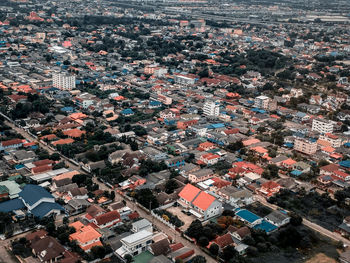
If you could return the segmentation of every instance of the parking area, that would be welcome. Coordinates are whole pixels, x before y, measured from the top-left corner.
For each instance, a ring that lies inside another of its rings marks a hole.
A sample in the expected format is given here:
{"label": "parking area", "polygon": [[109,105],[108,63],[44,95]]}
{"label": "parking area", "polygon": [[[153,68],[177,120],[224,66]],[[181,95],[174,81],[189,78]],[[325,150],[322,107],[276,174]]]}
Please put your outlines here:
{"label": "parking area", "polygon": [[191,214],[192,215],[188,215],[180,211],[185,209],[181,206],[174,207],[172,206],[168,208],[166,210],[174,215],[176,215],[180,220],[184,222],[184,225],[181,227],[179,228],[183,231],[185,231],[189,226],[192,222],[192,221],[196,219],[196,217]]}

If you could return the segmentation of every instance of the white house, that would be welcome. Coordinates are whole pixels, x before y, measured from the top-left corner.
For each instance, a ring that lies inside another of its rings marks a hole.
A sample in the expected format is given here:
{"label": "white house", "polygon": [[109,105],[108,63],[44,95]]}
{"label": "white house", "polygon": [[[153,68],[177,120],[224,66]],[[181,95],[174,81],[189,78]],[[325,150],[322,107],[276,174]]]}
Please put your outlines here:
{"label": "white house", "polygon": [[129,255],[135,256],[147,250],[151,244],[152,243],[153,233],[146,230],[142,230],[138,232],[137,232],[126,237],[121,239],[122,247],[121,247],[114,252],[119,256],[123,258],[127,254],[131,254]]}

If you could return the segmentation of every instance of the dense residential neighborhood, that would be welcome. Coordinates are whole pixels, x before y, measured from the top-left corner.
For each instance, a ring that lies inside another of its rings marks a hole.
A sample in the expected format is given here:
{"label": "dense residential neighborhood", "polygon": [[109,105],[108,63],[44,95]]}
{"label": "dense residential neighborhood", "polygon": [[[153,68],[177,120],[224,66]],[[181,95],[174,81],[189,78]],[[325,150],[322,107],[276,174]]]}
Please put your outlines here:
{"label": "dense residential neighborhood", "polygon": [[282,262],[350,262],[350,90],[350,7],[347,1],[337,0],[331,3],[321,0],[305,1],[213,1],[207,0],[161,1],[84,1],[2,0],[0,7],[0,262],[49,262],[72,263],[83,262],[188,263],[223,262],[233,263]]}

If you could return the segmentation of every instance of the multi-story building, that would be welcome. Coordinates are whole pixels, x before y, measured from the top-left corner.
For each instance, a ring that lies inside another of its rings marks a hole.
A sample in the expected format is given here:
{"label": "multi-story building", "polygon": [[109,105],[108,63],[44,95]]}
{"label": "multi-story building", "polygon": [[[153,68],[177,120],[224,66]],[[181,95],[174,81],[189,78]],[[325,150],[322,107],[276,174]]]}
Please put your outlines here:
{"label": "multi-story building", "polygon": [[313,141],[308,140],[303,138],[296,138],[294,142],[294,150],[298,151],[302,153],[310,155],[316,153],[317,149],[317,143]]}
{"label": "multi-story building", "polygon": [[54,73],[53,76],[52,81],[53,79],[53,87],[54,87],[65,90],[71,90],[75,88],[76,82],[76,77],[73,75],[69,75],[64,73],[60,73]]}
{"label": "multi-story building", "polygon": [[178,200],[181,205],[189,209],[191,213],[195,214],[200,220],[206,220],[213,217],[217,216],[221,214],[223,209],[222,203],[213,196],[209,194],[190,184],[187,184],[182,190],[179,194],[179,198]]}
{"label": "multi-story building", "polygon": [[337,148],[341,146],[342,142],[341,138],[339,138],[339,137],[335,135],[330,133],[328,133],[320,135],[319,139],[325,141],[329,142],[333,148]]}
{"label": "multi-story building", "polygon": [[209,116],[219,116],[219,106],[216,102],[212,101],[209,101],[205,102],[205,103],[203,107],[203,111],[204,115]]}
{"label": "multi-story building", "polygon": [[123,258],[126,254],[131,254],[129,255],[135,256],[147,250],[151,244],[152,243],[153,233],[146,230],[142,230],[138,232],[137,232],[126,237],[121,239],[122,247],[121,247],[115,251],[119,256]]}
{"label": "multi-story building", "polygon": [[333,131],[333,122],[329,120],[321,119],[313,119],[312,126],[312,130],[321,133],[325,134],[328,133],[332,133]]}
{"label": "multi-story building", "polygon": [[257,97],[256,96],[254,106],[261,109],[268,109],[269,107],[270,98],[266,96],[262,95]]}

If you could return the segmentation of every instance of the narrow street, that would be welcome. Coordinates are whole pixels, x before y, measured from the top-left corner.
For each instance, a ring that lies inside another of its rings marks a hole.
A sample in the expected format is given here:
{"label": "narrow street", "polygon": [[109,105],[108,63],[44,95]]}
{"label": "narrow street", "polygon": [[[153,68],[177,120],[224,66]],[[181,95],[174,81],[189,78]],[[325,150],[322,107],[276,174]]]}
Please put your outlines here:
{"label": "narrow street", "polygon": [[[303,224],[308,227],[315,231],[336,241],[340,241],[344,243],[345,245],[350,246],[350,240],[347,239],[343,237],[339,234],[334,232],[332,232],[314,223],[303,217]],[[279,209],[286,211],[288,211],[287,210],[270,203],[268,203],[264,197],[257,195],[255,195],[256,200],[257,200],[264,205],[274,210]]]}
{"label": "narrow street", "polygon": [[[140,216],[145,218],[152,222],[157,228],[166,234],[172,237],[177,241],[182,243],[187,246],[194,249],[196,254],[204,256],[207,260],[208,263],[213,263],[217,262],[202,251],[194,244],[185,239],[178,233],[156,219],[154,219],[151,215],[140,208],[134,203],[126,199],[118,193],[116,191],[116,196],[121,200],[125,200],[128,206],[138,212]],[[303,224],[308,227],[336,241],[340,241],[349,246],[350,246],[350,241],[344,238],[338,234],[330,231],[304,218],[303,219]],[[23,129],[17,127],[13,124],[7,121],[5,123],[28,140],[33,141],[38,141],[34,138]],[[273,209],[278,209],[279,207],[275,205],[268,203],[264,197],[256,195],[257,200],[264,205]],[[72,169],[78,170],[81,173],[85,174],[85,172],[78,166],[70,162],[69,158],[67,158],[61,155],[63,159],[65,159],[68,166]],[[95,176],[92,181],[100,186],[98,187],[102,190],[106,190],[110,191],[111,189],[104,184],[98,181]],[[40,146],[45,149],[51,154],[57,152],[52,150],[47,146],[39,141]]]}

